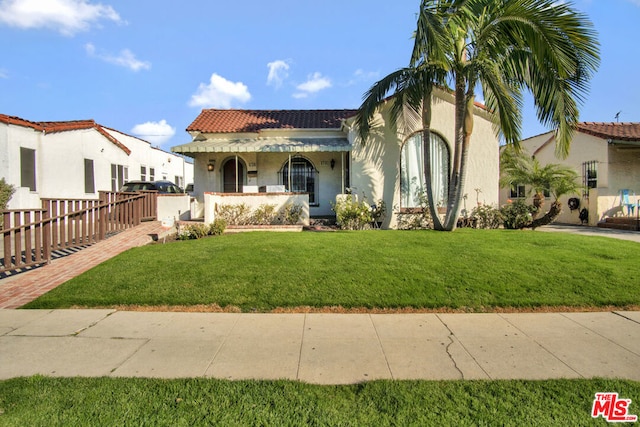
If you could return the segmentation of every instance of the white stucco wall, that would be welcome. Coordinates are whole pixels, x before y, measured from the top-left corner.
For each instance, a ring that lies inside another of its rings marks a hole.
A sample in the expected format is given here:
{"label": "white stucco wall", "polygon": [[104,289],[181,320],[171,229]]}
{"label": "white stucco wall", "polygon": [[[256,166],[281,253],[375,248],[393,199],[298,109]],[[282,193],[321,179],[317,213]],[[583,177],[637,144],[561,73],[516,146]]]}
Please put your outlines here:
{"label": "white stucco wall", "polygon": [[[16,187],[16,192],[7,206],[11,209],[40,208],[42,198],[96,199],[99,191],[111,191],[111,164],[122,165],[128,168],[128,180],[136,180],[140,178],[140,164],[156,168],[156,181],[165,177],[171,181],[175,181],[175,176],[184,177],[184,185],[193,181],[193,164],[185,161],[183,157],[154,148],[147,142],[111,129],[104,129],[132,152],[130,155],[94,128],[71,130],[46,134],[27,126],[0,123],[0,176]],[[20,147],[32,149],[36,151],[36,191],[21,186],[20,159]],[[93,159],[95,192],[85,194],[84,159]]]}
{"label": "white stucco wall", "polygon": [[[380,199],[384,200],[387,208],[387,214],[383,227],[395,228],[400,207],[400,156],[402,144],[415,133],[421,130],[421,121],[419,117],[415,117],[404,126],[400,126],[396,132],[388,121],[388,110],[391,104],[386,104],[375,118],[370,137],[366,144],[362,144],[356,136],[356,129],[351,130],[350,139],[354,144],[351,169],[351,183],[354,193],[373,204]],[[468,195],[466,207],[469,211],[475,206],[477,194],[480,203],[498,205],[499,151],[499,144],[491,125],[481,110],[477,108],[473,132],[468,155],[467,173],[463,193]],[[439,134],[449,145],[451,157],[453,157],[454,127],[454,111],[453,98],[447,94],[440,94],[440,98],[433,103],[431,130]]]}
{"label": "white stucco wall", "polygon": [[[37,154],[39,160],[38,169],[39,174],[38,183],[38,192],[41,198],[57,198],[96,199],[99,191],[111,191],[111,164],[128,165],[129,157],[126,152],[103,136],[95,128],[52,133],[44,135]],[[93,159],[95,193],[85,193],[84,177],[84,159]]]}
{"label": "white stucco wall", "polygon": [[191,219],[190,211],[191,205],[190,206],[191,198],[188,194],[159,194],[157,198],[157,219],[161,221],[165,219],[180,220],[187,220]]}
{"label": "white stucco wall", "polygon": [[31,208],[36,209],[41,207],[38,191],[40,183],[41,174],[36,170],[36,191],[32,191],[26,187],[21,187],[20,156],[20,147],[36,150],[36,169],[40,162],[38,151],[42,135],[41,132],[36,132],[32,129],[28,128],[0,123],[0,162],[2,166],[0,173],[7,183],[13,185],[16,190],[9,202],[7,208],[10,209]]}
{"label": "white stucco wall", "polygon": [[[129,157],[129,180],[141,180],[141,166],[146,166],[146,172],[145,180],[151,180],[150,173],[150,168],[154,169],[154,180],[168,180],[184,187],[188,184],[193,182],[193,163],[185,161],[183,157],[152,146],[149,142],[143,140],[123,133],[116,130],[105,128],[107,132],[130,149],[132,154]],[[175,177],[182,178],[182,182],[178,179]]]}
{"label": "white stucco wall", "polygon": [[241,194],[232,194],[228,193],[224,194],[205,193],[204,198],[204,224],[210,224],[216,219],[216,207],[222,205],[238,205],[243,204],[248,205],[252,211],[264,204],[270,205],[274,205],[276,211],[280,211],[288,204],[298,205],[302,206],[302,211],[299,223],[308,227],[310,215],[309,212],[308,195],[300,193],[263,193]]}

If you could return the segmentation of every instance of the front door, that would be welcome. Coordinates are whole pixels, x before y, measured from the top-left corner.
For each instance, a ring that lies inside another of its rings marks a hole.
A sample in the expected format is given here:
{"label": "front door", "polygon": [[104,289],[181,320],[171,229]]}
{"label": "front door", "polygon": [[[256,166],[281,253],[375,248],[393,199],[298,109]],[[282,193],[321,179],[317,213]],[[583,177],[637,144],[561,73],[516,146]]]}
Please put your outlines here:
{"label": "front door", "polygon": [[[223,169],[223,191],[226,193],[237,193],[243,191],[244,169],[242,162],[238,161],[234,159],[230,159],[224,164]],[[236,169],[236,164],[237,166],[237,172]]]}

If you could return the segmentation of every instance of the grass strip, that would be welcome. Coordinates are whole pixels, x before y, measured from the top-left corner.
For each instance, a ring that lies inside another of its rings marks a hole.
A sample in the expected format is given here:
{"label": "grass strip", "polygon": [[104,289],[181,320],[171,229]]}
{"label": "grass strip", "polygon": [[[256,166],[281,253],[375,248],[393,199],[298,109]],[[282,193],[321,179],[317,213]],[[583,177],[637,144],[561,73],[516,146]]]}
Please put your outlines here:
{"label": "grass strip", "polygon": [[618,391],[620,398],[631,399],[629,414],[640,414],[640,382],[605,379],[587,379],[523,381],[378,381],[342,386],[321,386],[289,381],[229,381],[209,379],[178,379],[174,380],[113,378],[55,378],[37,376],[0,381],[0,426],[45,426],[78,425],[106,426],[121,425],[170,425],[174,426],[209,425],[272,425],[285,426],[314,425],[381,425],[501,425],[508,426],[605,425],[604,419],[591,419],[591,410],[595,392]]}

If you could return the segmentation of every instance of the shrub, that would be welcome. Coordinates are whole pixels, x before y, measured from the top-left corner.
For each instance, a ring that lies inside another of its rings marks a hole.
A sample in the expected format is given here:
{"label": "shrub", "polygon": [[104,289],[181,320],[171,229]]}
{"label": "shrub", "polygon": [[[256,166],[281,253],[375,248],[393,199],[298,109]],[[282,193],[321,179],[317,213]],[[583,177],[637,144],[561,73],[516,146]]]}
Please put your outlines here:
{"label": "shrub", "polygon": [[275,223],[277,215],[277,212],[274,205],[266,204],[262,204],[252,213],[251,218],[251,223],[257,225],[269,225]]}
{"label": "shrub", "polygon": [[303,207],[300,205],[291,203],[284,206],[281,215],[283,218],[283,222],[286,224],[294,225],[298,223],[302,215]]}
{"label": "shrub", "polygon": [[221,235],[223,234],[227,226],[227,224],[225,220],[221,218],[216,218],[209,226],[208,235],[216,236]]}
{"label": "shrub", "polygon": [[3,227],[4,216],[1,214],[7,207],[8,203],[15,191],[15,189],[13,185],[7,183],[4,178],[0,178],[0,229],[4,228]]}
{"label": "shrub", "polygon": [[471,213],[471,218],[475,228],[486,229],[498,229],[503,223],[504,219],[501,210],[495,207],[488,205],[480,205],[473,209]]}
{"label": "shrub", "polygon": [[177,238],[181,240],[187,240],[198,239],[204,237],[208,234],[209,230],[209,226],[204,224],[190,224],[186,225],[178,226]]}
{"label": "shrub", "polygon": [[223,218],[218,218],[210,224],[193,224],[181,225],[178,223],[177,239],[182,240],[190,240],[199,239],[210,235],[215,236],[223,234],[226,228],[226,222]]}
{"label": "shrub", "polygon": [[430,211],[428,205],[428,199],[426,193],[419,194],[418,200],[420,207],[407,209],[403,212],[399,213],[397,217],[397,228],[400,230],[429,229],[433,228],[433,223]]}
{"label": "shrub", "polygon": [[533,214],[536,210],[534,206],[528,205],[523,200],[518,200],[503,206],[500,211],[504,219],[504,227],[508,229],[522,229],[531,223],[533,219]]}
{"label": "shrub", "polygon": [[250,207],[243,203],[242,204],[230,205],[218,205],[216,208],[216,212],[217,216],[225,220],[227,225],[247,225],[251,223],[252,218],[251,211]]}
{"label": "shrub", "polygon": [[360,230],[368,228],[373,220],[373,217],[371,208],[365,201],[359,202],[355,200],[352,195],[348,195],[345,197],[340,199],[333,205],[333,209],[336,214],[336,222],[341,229],[350,230]]}

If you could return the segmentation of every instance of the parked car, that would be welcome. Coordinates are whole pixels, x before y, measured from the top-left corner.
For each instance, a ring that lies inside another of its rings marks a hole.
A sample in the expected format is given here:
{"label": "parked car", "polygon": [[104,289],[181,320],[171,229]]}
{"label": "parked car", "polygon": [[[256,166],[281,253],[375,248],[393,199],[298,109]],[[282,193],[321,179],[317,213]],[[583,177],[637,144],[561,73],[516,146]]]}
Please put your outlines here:
{"label": "parked car", "polygon": [[179,194],[184,192],[181,188],[169,181],[156,181],[152,182],[146,181],[131,181],[126,183],[121,187],[120,192],[135,192],[145,190],[155,190],[160,193],[167,194]]}

